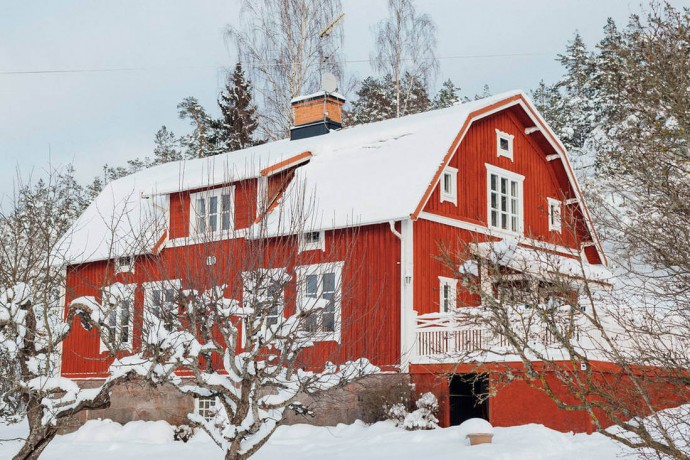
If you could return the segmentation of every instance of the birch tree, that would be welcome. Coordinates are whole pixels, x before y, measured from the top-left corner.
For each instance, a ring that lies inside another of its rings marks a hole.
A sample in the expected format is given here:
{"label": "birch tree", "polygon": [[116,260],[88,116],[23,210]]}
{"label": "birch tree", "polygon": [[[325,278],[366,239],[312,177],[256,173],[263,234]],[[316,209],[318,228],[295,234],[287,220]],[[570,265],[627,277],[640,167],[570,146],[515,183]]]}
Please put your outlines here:
{"label": "birch tree", "polygon": [[410,78],[419,79],[418,83],[426,88],[438,69],[438,62],[436,56],[436,28],[430,16],[417,13],[413,0],[388,0],[388,7],[389,17],[381,21],[375,28],[375,52],[371,59],[372,66],[383,75],[390,75],[393,81],[396,112],[396,117],[400,117],[407,112],[405,102],[408,98],[403,95],[406,86],[409,90],[414,85],[403,85],[403,80],[406,75]]}
{"label": "birch tree", "polygon": [[341,15],[342,5],[340,0],[243,0],[239,27],[229,27],[227,33],[230,40],[237,46],[239,58],[258,94],[258,103],[261,137],[273,140],[285,137],[293,123],[293,116],[290,102],[292,98],[320,90],[320,76],[325,72],[333,73],[342,83],[343,75],[342,54],[340,50],[343,39],[342,21],[335,22]]}

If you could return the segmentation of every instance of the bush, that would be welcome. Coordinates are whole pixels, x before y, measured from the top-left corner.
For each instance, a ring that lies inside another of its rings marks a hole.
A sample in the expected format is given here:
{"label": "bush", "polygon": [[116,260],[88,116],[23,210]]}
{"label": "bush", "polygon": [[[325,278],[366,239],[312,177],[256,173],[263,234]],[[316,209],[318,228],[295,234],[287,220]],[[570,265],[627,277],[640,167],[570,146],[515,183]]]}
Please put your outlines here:
{"label": "bush", "polygon": [[417,409],[412,412],[408,412],[406,407],[402,404],[395,404],[389,407],[388,412],[388,417],[396,423],[396,426],[401,427],[409,431],[434,429],[438,427],[438,420],[435,415],[438,411],[438,401],[432,393],[428,392],[422,395],[416,402]]}
{"label": "bush", "polygon": [[391,418],[389,412],[393,406],[400,405],[407,412],[412,406],[412,398],[411,396],[413,387],[408,381],[401,379],[397,379],[384,382],[377,385],[369,385],[360,393],[359,400],[359,405],[362,411],[359,417],[364,421],[368,423],[373,423],[379,421],[386,420]]}
{"label": "bush", "polygon": [[188,425],[182,424],[184,425],[174,426],[174,440],[177,441],[187,442],[191,439],[194,434],[194,429]]}

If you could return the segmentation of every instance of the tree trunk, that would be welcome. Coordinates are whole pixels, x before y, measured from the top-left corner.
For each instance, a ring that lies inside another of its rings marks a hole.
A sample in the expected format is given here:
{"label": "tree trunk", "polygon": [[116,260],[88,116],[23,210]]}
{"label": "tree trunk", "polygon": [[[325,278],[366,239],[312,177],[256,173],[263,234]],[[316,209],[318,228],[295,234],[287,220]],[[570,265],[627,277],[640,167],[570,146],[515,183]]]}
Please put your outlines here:
{"label": "tree trunk", "polygon": [[42,425],[42,411],[37,403],[33,408],[29,407],[27,414],[29,425],[29,434],[26,441],[20,450],[13,458],[13,460],[37,460],[44,450],[57,434],[57,427],[54,425]]}

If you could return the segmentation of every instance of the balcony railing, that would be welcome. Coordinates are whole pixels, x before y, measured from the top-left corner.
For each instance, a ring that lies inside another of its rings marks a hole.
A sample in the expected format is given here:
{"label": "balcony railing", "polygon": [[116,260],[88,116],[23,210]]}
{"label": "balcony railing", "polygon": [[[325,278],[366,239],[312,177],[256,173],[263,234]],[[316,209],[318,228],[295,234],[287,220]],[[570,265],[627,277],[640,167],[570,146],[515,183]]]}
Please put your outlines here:
{"label": "balcony railing", "polygon": [[[474,352],[486,352],[494,350],[503,353],[508,352],[509,343],[505,336],[494,333],[486,325],[470,324],[459,315],[452,313],[433,313],[417,316],[416,319],[414,351],[416,355],[413,361],[423,360],[427,358],[442,359],[453,359]],[[541,347],[552,347],[558,345],[559,341],[550,330],[544,327],[538,328],[532,327],[529,332],[529,338],[530,342]]]}

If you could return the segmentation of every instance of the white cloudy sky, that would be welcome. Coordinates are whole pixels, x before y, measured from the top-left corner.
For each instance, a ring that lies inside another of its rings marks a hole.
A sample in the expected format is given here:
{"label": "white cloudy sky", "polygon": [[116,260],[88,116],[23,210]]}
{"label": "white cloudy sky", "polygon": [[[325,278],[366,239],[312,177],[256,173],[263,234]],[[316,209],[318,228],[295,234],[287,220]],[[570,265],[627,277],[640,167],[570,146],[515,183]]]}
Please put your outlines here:
{"label": "white cloudy sky", "polygon": [[[176,104],[184,97],[193,95],[214,111],[216,94],[224,81],[224,70],[234,64],[232,46],[223,41],[226,24],[238,24],[239,0],[34,0],[28,1],[0,0],[0,195],[11,192],[17,168],[24,174],[40,175],[50,160],[55,165],[73,162],[82,182],[99,173],[104,163],[123,164],[129,159],[151,154],[153,134],[163,124],[182,134],[186,128],[177,118]],[[468,94],[475,94],[487,82],[494,93],[515,88],[532,89],[540,80],[555,81],[562,71],[554,59],[577,29],[591,46],[599,40],[606,18],[610,16],[622,25],[631,12],[640,11],[639,0],[417,0],[418,10],[431,14],[438,27],[438,55],[442,57],[438,82],[450,78]],[[386,0],[343,0],[345,19],[345,54],[348,61],[368,60],[372,42],[371,27],[386,14]],[[347,64],[347,72],[362,77],[370,73],[368,62]],[[45,72],[79,69],[84,72]],[[95,69],[128,69],[103,72]]]}

